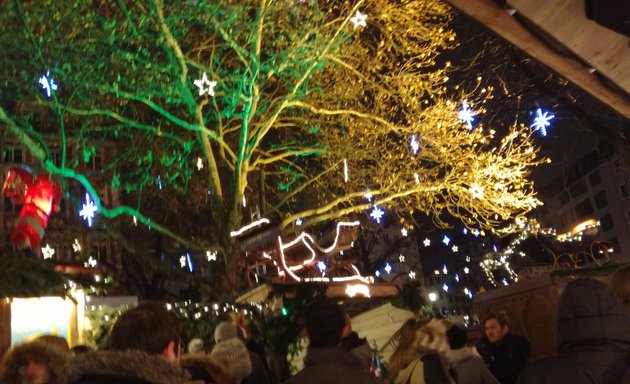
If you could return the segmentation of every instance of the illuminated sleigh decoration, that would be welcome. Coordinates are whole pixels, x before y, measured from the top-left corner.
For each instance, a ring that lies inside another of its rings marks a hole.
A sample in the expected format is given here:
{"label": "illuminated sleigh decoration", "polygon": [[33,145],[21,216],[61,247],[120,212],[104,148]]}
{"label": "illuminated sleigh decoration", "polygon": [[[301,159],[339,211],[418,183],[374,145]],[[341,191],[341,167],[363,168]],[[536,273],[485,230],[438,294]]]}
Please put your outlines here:
{"label": "illuminated sleigh decoration", "polygon": [[[254,264],[247,269],[257,268],[260,263],[277,268],[277,278],[282,281],[309,282],[351,282],[369,284],[373,283],[373,278],[363,276],[351,260],[339,260],[332,263],[333,257],[351,248],[355,233],[355,228],[361,223],[356,222],[340,222],[336,224],[333,240],[330,245],[322,245],[310,234],[303,232],[289,241],[280,235],[277,236],[275,249],[266,251],[256,251],[248,253],[248,260]],[[266,219],[261,219],[242,228],[238,231],[232,232],[233,237],[240,236],[243,232],[270,222]]]}

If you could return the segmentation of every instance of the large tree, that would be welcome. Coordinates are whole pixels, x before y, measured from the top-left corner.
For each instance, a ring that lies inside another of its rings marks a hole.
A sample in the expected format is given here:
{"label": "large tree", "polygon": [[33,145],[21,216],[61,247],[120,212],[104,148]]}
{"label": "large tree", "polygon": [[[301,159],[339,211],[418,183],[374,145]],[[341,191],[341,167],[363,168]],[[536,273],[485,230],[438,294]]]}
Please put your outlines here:
{"label": "large tree", "polygon": [[[314,0],[202,1],[122,0],[22,2],[18,0],[5,2],[0,13],[3,79],[0,83],[0,121],[47,171],[63,181],[79,182],[96,200],[100,215],[108,220],[127,214],[188,248],[217,250],[224,269],[225,286],[234,290],[239,280],[239,246],[228,233],[251,221],[245,210],[256,204],[264,217],[272,218],[283,231],[291,231],[298,217],[306,228],[328,220],[351,216],[364,218],[376,206],[409,221],[414,210],[427,213],[443,226],[442,215],[459,218],[469,227],[489,229],[525,213],[538,204],[528,174],[540,161],[528,127],[516,124],[503,133],[462,119],[462,100],[473,113],[483,113],[483,101],[491,95],[491,89],[478,89],[471,95],[448,81],[449,62],[439,62],[439,54],[457,44],[449,25],[450,8],[438,0],[412,0],[318,1]],[[148,214],[162,198],[163,210],[172,210],[175,191],[194,192],[187,202],[207,201],[208,206],[187,210],[214,230],[201,232],[197,227],[171,228]],[[81,164],[104,145],[117,148],[99,172],[134,203],[103,206],[89,176],[81,172]],[[8,107],[14,102],[46,105],[53,117],[49,128],[43,128]],[[60,147],[61,158],[53,162],[51,143]],[[151,205],[142,201],[150,189]],[[167,188],[161,198],[156,190]]]}

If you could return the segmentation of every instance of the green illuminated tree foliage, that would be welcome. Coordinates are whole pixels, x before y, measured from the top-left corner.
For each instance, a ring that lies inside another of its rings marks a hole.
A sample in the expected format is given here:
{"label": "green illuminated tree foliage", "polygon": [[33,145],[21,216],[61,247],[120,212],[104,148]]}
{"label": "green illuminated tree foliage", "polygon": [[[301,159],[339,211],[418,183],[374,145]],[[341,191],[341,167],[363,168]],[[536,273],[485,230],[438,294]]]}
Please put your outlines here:
{"label": "green illuminated tree foliage", "polygon": [[[229,232],[250,221],[249,208],[257,204],[263,216],[275,219],[283,231],[292,229],[295,219],[302,218],[305,227],[336,218],[365,218],[374,204],[403,219],[418,209],[431,215],[443,226],[442,215],[455,216],[471,227],[488,229],[528,211],[537,203],[528,176],[531,168],[540,163],[529,128],[516,124],[496,138],[493,130],[477,125],[471,130],[457,117],[464,98],[476,113],[483,113],[483,97],[491,97],[491,88],[475,90],[482,98],[466,95],[448,80],[449,64],[438,61],[440,53],[456,45],[455,35],[449,30],[450,8],[438,0],[412,0],[318,1],[314,0],[202,1],[125,0],[63,1],[44,0],[36,2],[7,1],[0,13],[2,59],[0,120],[10,134],[24,145],[46,170],[63,180],[76,180],[96,197],[91,178],[80,172],[79,164],[104,145],[117,149],[98,174],[133,199],[134,204],[106,207],[97,199],[102,217],[136,216],[146,226],[150,222],[146,212],[159,202],[158,177],[168,191],[189,191],[184,206],[205,203],[209,207],[192,210],[214,229],[208,234],[151,221],[151,228],[193,249],[217,249],[226,271],[226,286],[233,289],[238,283],[239,250]],[[52,116],[48,129],[15,114],[11,102],[31,102],[47,106]],[[214,96],[200,94],[194,82],[204,75],[217,82]],[[48,98],[37,81],[47,70],[59,88]],[[63,150],[56,165],[47,146],[53,141]],[[367,16],[366,26],[356,25],[357,11]],[[413,137],[420,144],[415,155],[409,145]],[[151,192],[151,207],[143,202],[144,194]],[[374,197],[370,202],[363,197],[368,189]],[[196,169],[200,157],[204,168]],[[171,202],[160,209],[173,209]]]}

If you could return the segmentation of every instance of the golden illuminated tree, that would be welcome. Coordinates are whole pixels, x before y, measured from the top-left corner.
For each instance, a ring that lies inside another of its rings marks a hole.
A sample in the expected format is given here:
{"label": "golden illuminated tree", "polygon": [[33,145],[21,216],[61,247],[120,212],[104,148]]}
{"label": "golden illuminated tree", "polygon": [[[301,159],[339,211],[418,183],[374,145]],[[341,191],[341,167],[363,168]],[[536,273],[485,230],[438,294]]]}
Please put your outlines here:
{"label": "golden illuminated tree", "polygon": [[[190,248],[218,250],[226,272],[226,286],[233,289],[238,283],[239,249],[228,233],[250,221],[242,202],[258,206],[263,216],[275,219],[281,230],[291,230],[299,217],[306,227],[337,218],[367,216],[376,207],[404,219],[415,210],[432,215],[436,223],[444,226],[443,215],[455,216],[470,227],[489,229],[504,221],[524,214],[537,204],[531,182],[527,178],[532,167],[540,163],[529,128],[515,124],[506,132],[498,132],[466,119],[461,110],[466,103],[475,119],[483,112],[483,102],[493,90],[481,87],[467,94],[448,80],[449,62],[439,62],[439,54],[457,43],[448,27],[450,8],[438,0],[405,0],[326,1],[306,0],[209,1],[42,1],[36,3],[8,2],[3,7],[0,43],[3,50],[0,120],[49,172],[64,180],[77,180],[96,199],[100,216],[109,219],[131,214],[148,226],[150,207],[143,203],[142,194],[166,185],[172,191],[198,191],[186,201],[209,199],[211,216],[196,219],[211,226],[175,230],[153,219],[151,227]],[[79,171],[81,162],[89,160],[103,143],[117,147],[116,155],[99,172],[116,188],[135,199],[134,204],[108,207],[101,204],[88,176]],[[8,103],[33,102],[47,106],[54,119],[47,130],[14,114]],[[47,146],[52,141],[61,147],[61,158],[56,165]],[[58,89],[41,89],[54,82]],[[172,201],[161,209],[172,209]]]}

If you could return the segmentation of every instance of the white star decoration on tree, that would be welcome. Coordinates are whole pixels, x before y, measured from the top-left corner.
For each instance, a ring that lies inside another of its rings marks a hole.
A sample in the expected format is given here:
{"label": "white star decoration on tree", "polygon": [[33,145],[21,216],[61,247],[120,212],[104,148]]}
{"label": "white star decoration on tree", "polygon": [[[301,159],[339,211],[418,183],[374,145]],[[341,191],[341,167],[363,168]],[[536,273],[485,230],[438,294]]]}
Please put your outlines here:
{"label": "white star decoration on tree", "polygon": [[473,184],[469,189],[473,199],[480,199],[483,197],[484,193],[484,188],[476,184]]}
{"label": "white star decoration on tree", "polygon": [[367,190],[365,194],[363,196],[366,200],[371,201],[373,197],[373,196],[369,190]]}
{"label": "white star decoration on tree", "polygon": [[402,228],[401,230],[401,234],[403,237],[407,237],[408,235],[408,230],[406,228]]}
{"label": "white star decoration on tree", "polygon": [[327,267],[325,263],[323,261],[319,261],[317,264],[317,266],[321,273],[323,273],[325,272]]}
{"label": "white star decoration on tree", "polygon": [[206,251],[207,260],[210,262],[211,261],[216,261],[217,259],[217,251]]}
{"label": "white star decoration on tree", "polygon": [[534,128],[534,131],[540,131],[542,136],[547,136],[547,127],[550,126],[550,120],[556,116],[554,115],[549,115],[548,112],[543,112],[539,107],[536,111],[536,116],[531,127]]}
{"label": "white star decoration on tree", "polygon": [[425,247],[429,247],[431,243],[430,239],[426,238],[425,239],[423,242],[423,244]]}
{"label": "white star decoration on tree", "polygon": [[201,79],[198,79],[194,81],[194,85],[198,87],[199,89],[199,96],[201,96],[205,94],[206,93],[211,96],[215,96],[214,88],[216,87],[217,83],[217,81],[209,81],[209,80],[206,73],[204,72]]}
{"label": "white star decoration on tree", "polygon": [[451,241],[449,237],[445,235],[443,238],[442,242],[447,246],[449,245],[450,241]]}
{"label": "white star decoration on tree", "polygon": [[203,161],[201,157],[198,157],[197,159],[196,166],[198,170],[201,170],[203,167]]}
{"label": "white star decoration on tree", "polygon": [[95,259],[91,256],[90,256],[87,262],[87,264],[94,268],[95,266],[96,268],[97,263],[96,259]]}
{"label": "white star decoration on tree", "polygon": [[179,260],[181,268],[185,268],[187,263],[187,259],[185,255],[184,255],[180,257]]}
{"label": "white star decoration on tree", "polygon": [[301,226],[303,224],[303,220],[300,218],[298,218],[295,223],[297,227],[298,226]]}
{"label": "white star decoration on tree", "polygon": [[58,88],[54,81],[50,76],[49,71],[47,71],[46,75],[42,75],[39,79],[39,84],[41,84],[42,88],[46,91],[47,97],[51,97],[53,91],[56,91]]}
{"label": "white star decoration on tree", "polygon": [[412,149],[413,154],[415,155],[418,153],[420,146],[416,138],[416,135],[414,134],[411,139],[410,145]]}
{"label": "white star decoration on tree", "polygon": [[51,259],[55,253],[55,249],[51,248],[49,244],[46,244],[46,246],[42,248],[41,249],[42,255],[45,260],[47,259]]}
{"label": "white star decoration on tree", "polygon": [[88,228],[92,226],[92,221],[95,216],[95,214],[98,210],[98,209],[94,204],[94,202],[90,200],[89,194],[86,193],[86,202],[82,205],[82,209],[79,211],[79,215],[85,220],[86,220],[88,224]]}
{"label": "white star decoration on tree", "polygon": [[371,217],[378,223],[380,223],[380,221],[384,215],[384,211],[378,207],[376,206],[374,206],[370,214],[370,218]]}
{"label": "white star decoration on tree", "polygon": [[455,252],[453,253],[458,252],[458,246],[454,245],[453,244],[452,251]]}
{"label": "white star decoration on tree", "polygon": [[471,131],[473,128],[472,122],[474,121],[474,117],[472,117],[476,114],[471,110],[470,109],[467,104],[467,100],[463,100],[462,104],[462,108],[459,113],[458,116],[468,127]]}
{"label": "white star decoration on tree", "polygon": [[81,247],[80,242],[79,244],[78,239],[75,238],[73,243],[72,246],[74,252],[80,252],[82,248]]}
{"label": "white star decoration on tree", "polygon": [[392,270],[392,268],[390,264],[388,263],[387,262],[384,268],[385,271],[389,274]]}
{"label": "white star decoration on tree", "polygon": [[409,278],[413,280],[416,278],[416,273],[414,271],[410,271],[409,274]]}
{"label": "white star decoration on tree", "polygon": [[400,256],[399,254],[399,262],[404,263],[406,258],[405,257],[405,256],[401,254]]}
{"label": "white star decoration on tree", "polygon": [[357,10],[356,14],[350,20],[354,25],[355,30],[358,26],[362,26],[364,27],[368,24],[366,24],[367,14],[361,14],[361,12]]}

